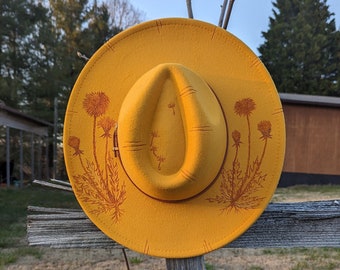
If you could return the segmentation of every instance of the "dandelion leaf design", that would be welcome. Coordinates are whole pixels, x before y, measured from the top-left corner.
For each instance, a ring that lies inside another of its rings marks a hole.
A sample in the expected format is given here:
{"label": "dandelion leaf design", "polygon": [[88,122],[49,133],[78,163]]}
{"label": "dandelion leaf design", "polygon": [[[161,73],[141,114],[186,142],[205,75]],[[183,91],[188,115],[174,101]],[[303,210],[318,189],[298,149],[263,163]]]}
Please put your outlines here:
{"label": "dandelion leaf design", "polygon": [[[82,105],[87,114],[93,119],[92,126],[92,153],[86,153],[80,148],[81,138],[74,136],[68,137],[68,145],[74,149],[73,158],[78,158],[81,170],[77,175],[73,175],[74,185],[77,193],[82,201],[93,205],[94,207],[91,212],[96,215],[107,214],[111,216],[113,223],[117,223],[123,215],[123,204],[126,199],[126,191],[124,182],[121,182],[118,175],[118,164],[112,156],[110,149],[112,149],[112,141],[113,131],[116,124],[115,120],[105,115],[110,103],[109,97],[104,92],[92,92],[86,95]],[[97,150],[97,142],[101,140],[104,141],[105,151],[100,155],[104,155],[104,162],[99,162]],[[102,133],[97,132],[102,131]]]}

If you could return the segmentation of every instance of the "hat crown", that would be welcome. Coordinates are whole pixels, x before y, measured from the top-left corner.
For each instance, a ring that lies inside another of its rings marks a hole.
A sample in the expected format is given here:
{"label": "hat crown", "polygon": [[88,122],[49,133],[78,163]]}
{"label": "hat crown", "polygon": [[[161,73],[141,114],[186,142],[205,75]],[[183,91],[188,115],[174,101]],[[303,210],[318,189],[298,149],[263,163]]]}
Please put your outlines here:
{"label": "hat crown", "polygon": [[216,97],[206,82],[197,74],[183,65],[172,63],[165,63],[154,67],[139,78],[129,91],[122,105],[118,121],[118,134],[119,148],[122,164],[132,182],[142,191],[148,195],[159,200],[176,201],[192,197],[200,193],[212,183],[220,170],[226,152],[227,136],[226,124],[222,110]]}

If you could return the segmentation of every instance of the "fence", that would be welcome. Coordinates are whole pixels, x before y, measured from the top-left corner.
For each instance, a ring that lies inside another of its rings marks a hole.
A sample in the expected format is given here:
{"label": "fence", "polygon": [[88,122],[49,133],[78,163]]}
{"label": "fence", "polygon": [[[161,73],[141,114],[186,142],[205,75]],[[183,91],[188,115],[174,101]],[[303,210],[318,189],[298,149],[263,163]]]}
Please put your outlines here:
{"label": "fence", "polygon": [[[339,200],[317,201],[293,203],[277,203],[269,204],[267,208],[261,216],[252,227],[236,240],[223,248],[262,248],[285,247],[340,247],[340,198]],[[46,246],[54,248],[124,248],[110,239],[99,230],[87,217],[80,209],[66,209],[29,206],[29,214],[27,220],[27,225],[28,241],[31,246]],[[183,259],[166,259],[167,270],[204,269],[204,259],[202,255],[198,257]],[[35,180],[36,183],[70,191],[73,190],[68,186],[60,185],[60,183],[52,184]]]}

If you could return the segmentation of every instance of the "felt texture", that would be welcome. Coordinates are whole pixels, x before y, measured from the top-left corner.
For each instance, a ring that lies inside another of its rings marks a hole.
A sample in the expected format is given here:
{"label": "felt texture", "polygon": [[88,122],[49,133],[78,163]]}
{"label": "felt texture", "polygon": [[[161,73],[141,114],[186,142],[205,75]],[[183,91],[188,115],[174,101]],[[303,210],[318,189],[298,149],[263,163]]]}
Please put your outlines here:
{"label": "felt texture", "polygon": [[[120,112],[118,122],[118,140],[122,165],[133,183],[142,191],[148,195],[159,200],[172,201],[187,199],[200,193],[211,184],[220,170],[226,152],[227,136],[226,124],[222,110],[215,96],[207,84],[195,73],[181,65],[168,63],[159,65],[149,71],[140,78],[130,90],[123,103]],[[151,136],[157,133],[156,138]]]}
{"label": "felt texture", "polygon": [[123,31],[104,44],[90,59],[81,73],[72,91],[67,108],[64,126],[64,155],[69,178],[78,201],[89,218],[106,234],[114,240],[131,249],[149,255],[170,258],[182,258],[200,255],[221,247],[232,241],[246,231],[257,219],[265,209],[275,191],[283,165],[285,145],[285,131],[283,111],[277,91],[269,73],[255,54],[243,43],[230,33],[213,25],[196,20],[175,18],[157,20],[144,23]]}

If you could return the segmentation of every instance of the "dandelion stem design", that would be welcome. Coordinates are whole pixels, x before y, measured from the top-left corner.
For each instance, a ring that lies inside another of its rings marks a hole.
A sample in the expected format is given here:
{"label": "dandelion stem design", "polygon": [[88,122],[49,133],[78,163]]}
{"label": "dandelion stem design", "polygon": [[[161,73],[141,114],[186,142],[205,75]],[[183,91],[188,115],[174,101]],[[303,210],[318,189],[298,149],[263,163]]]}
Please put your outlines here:
{"label": "dandelion stem design", "polygon": [[[239,131],[235,130],[232,133],[232,137],[234,141],[233,147],[235,147],[236,148],[235,155],[232,166],[232,179],[234,179],[235,178],[237,169],[236,169],[238,165],[237,162],[238,154],[241,143],[241,135]],[[233,199],[234,195],[234,185],[231,185],[231,196]]]}
{"label": "dandelion stem design", "polygon": [[93,154],[96,166],[97,166],[98,170],[99,173],[101,174],[100,166],[98,160],[96,152],[97,152],[96,149],[96,127],[97,117],[94,117],[93,124],[93,133],[92,138],[93,136],[92,142],[93,150]]}
{"label": "dandelion stem design", "polygon": [[161,170],[161,163],[165,161],[165,157],[164,157],[160,155],[158,157],[157,155],[158,166],[158,170]]}
{"label": "dandelion stem design", "polygon": [[158,149],[156,145],[155,147],[155,138],[156,138],[160,137],[157,131],[152,131],[151,134],[150,146],[150,150],[158,162],[158,170],[161,170],[161,164],[167,159],[161,155],[158,154]]}
{"label": "dandelion stem design", "polygon": [[88,114],[93,117],[93,131],[92,138],[93,154],[95,162],[96,165],[99,173],[101,174],[100,166],[98,160],[96,150],[96,136],[97,118],[102,115],[104,114],[108,107],[109,103],[109,99],[104,92],[92,92],[88,94],[87,93],[83,103],[83,107]]}
{"label": "dandelion stem design", "polygon": [[252,113],[255,109],[256,107],[255,103],[252,99],[248,98],[246,98],[236,102],[234,108],[235,113],[240,116],[245,116],[247,121],[248,133],[248,143],[247,148],[248,146],[248,152],[246,170],[246,177],[248,174],[250,162],[250,150],[251,134],[250,121],[250,117]]}
{"label": "dandelion stem design", "polygon": [[208,202],[221,204],[224,211],[229,211],[233,210],[238,211],[242,209],[253,209],[259,207],[259,206],[264,198],[259,195],[258,191],[261,190],[266,179],[266,174],[261,171],[261,166],[265,156],[268,140],[272,138],[271,131],[271,122],[266,120],[260,121],[257,126],[257,130],[263,135],[258,139],[264,142],[262,150],[255,158],[252,162],[251,157],[251,141],[253,135],[251,131],[251,118],[252,114],[256,109],[256,105],[253,99],[249,98],[245,98],[236,102],[234,108],[235,115],[246,118],[246,148],[245,166],[243,170],[239,159],[240,149],[243,144],[241,140],[241,131],[235,130],[231,133],[234,144],[232,146],[235,150],[234,156],[231,169],[227,170],[223,167],[221,174],[220,192],[215,197],[207,198]]}
{"label": "dandelion stem design", "polygon": [[175,112],[175,103],[172,102],[168,104],[168,108],[172,110],[173,115],[177,114]]}
{"label": "dandelion stem design", "polygon": [[154,139],[158,137],[159,137],[158,132],[157,131],[153,131],[151,134],[150,148],[153,147],[154,143]]}
{"label": "dandelion stem design", "polygon": [[270,139],[272,138],[271,131],[271,125],[270,121],[262,121],[258,123],[258,129],[261,133],[263,135],[259,138],[265,141],[264,147],[262,153],[259,164],[260,163],[261,164],[264,157],[265,152],[266,150],[268,139]]}
{"label": "dandelion stem design", "polygon": [[[118,223],[123,214],[123,204],[126,199],[126,195],[125,184],[121,182],[118,176],[118,167],[117,163],[112,156],[109,150],[113,147],[108,144],[112,141],[112,131],[116,123],[115,120],[105,115],[109,105],[110,101],[104,92],[91,92],[85,96],[83,103],[83,107],[87,114],[93,118],[92,133],[92,153],[85,153],[80,148],[80,138],[75,136],[70,136],[67,144],[75,150],[74,156],[79,156],[81,166],[81,170],[75,175],[73,175],[75,189],[82,201],[93,205],[95,207],[90,211],[97,216],[104,213],[109,213],[112,219],[113,223]],[[101,158],[103,169],[101,168],[97,154],[97,146],[98,140],[105,140],[103,144],[105,147],[103,158]],[[103,134],[99,136],[97,134],[97,128],[103,129]],[[83,162],[82,155],[86,157],[86,163]]]}
{"label": "dandelion stem design", "polygon": [[[112,138],[110,133],[111,129],[115,126],[116,123],[117,122],[110,118],[111,117],[106,116],[106,117],[101,118],[98,123],[98,127],[100,127],[102,128],[104,132],[100,137],[105,138],[105,163],[107,163],[109,158],[108,154],[109,152],[109,139],[111,139]],[[108,170],[106,165],[105,170],[105,179],[108,179]]]}

